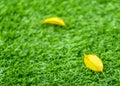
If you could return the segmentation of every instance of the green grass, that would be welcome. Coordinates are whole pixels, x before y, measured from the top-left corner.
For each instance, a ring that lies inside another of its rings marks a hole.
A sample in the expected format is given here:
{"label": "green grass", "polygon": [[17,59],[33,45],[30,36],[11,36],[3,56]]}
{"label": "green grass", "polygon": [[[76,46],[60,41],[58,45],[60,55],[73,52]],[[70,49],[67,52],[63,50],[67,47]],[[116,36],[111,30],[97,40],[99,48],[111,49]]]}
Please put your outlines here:
{"label": "green grass", "polygon": [[[119,0],[111,0],[113,1],[107,0],[71,0],[0,0],[0,86],[120,86],[120,13],[120,4]],[[101,58],[104,64],[104,68],[105,78],[102,73],[97,73],[90,70],[85,66],[83,60],[84,54],[95,54]],[[42,20],[49,17],[53,17],[56,16],[61,17],[67,25],[67,28],[51,25],[41,25]]]}

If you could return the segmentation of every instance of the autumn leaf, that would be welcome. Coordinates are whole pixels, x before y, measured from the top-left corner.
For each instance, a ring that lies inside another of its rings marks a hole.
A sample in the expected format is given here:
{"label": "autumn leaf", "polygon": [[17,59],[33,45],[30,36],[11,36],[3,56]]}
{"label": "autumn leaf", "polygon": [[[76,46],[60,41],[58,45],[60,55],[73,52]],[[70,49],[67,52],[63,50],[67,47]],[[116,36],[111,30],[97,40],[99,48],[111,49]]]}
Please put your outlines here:
{"label": "autumn leaf", "polygon": [[84,62],[86,66],[90,69],[94,71],[103,72],[103,64],[99,57],[95,56],[97,55],[89,54],[91,55],[85,55],[84,58]]}
{"label": "autumn leaf", "polygon": [[61,18],[57,17],[53,17],[51,18],[47,18],[43,20],[42,24],[50,24],[62,26],[66,27],[66,24],[65,23]]}

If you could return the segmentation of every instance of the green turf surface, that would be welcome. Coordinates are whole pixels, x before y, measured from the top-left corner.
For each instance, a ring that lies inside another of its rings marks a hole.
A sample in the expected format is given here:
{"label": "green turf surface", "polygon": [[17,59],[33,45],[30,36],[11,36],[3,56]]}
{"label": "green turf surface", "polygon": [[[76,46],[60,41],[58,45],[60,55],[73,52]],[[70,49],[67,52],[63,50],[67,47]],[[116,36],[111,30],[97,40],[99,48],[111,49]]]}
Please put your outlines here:
{"label": "green turf surface", "polygon": [[[118,0],[58,0],[0,0],[0,86],[120,86],[120,1]],[[95,54],[101,58],[103,62],[104,66],[104,70],[105,76],[101,73],[97,73],[90,70],[85,66],[83,60],[84,54]],[[40,24],[44,18],[51,17],[55,17],[53,16],[57,16],[63,19],[67,25],[67,28],[51,25],[42,25]]]}

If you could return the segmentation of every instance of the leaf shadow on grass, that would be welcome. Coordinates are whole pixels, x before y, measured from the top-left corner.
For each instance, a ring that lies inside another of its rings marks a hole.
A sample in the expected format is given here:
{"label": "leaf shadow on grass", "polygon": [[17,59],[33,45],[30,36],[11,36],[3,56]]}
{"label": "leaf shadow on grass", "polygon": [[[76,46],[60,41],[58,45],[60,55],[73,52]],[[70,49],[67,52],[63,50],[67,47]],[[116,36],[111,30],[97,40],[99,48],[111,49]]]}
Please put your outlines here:
{"label": "leaf shadow on grass", "polygon": [[65,35],[68,31],[67,30],[69,29],[61,26],[48,24],[42,24],[44,25],[40,25],[41,29],[40,27],[41,31],[44,31],[46,35],[48,34],[52,36],[52,35],[56,36],[57,35],[61,35],[61,36]]}

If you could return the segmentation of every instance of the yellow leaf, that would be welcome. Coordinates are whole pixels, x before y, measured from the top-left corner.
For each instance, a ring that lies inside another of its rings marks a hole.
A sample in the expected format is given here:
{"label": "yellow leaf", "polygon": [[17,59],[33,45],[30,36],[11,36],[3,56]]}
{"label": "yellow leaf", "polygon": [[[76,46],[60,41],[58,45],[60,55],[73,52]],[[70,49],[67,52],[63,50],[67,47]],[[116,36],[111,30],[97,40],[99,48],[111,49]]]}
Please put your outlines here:
{"label": "yellow leaf", "polygon": [[51,24],[62,26],[66,27],[66,25],[62,19],[58,17],[53,17],[51,18],[47,18],[43,20],[42,24],[48,24],[46,23]]}
{"label": "yellow leaf", "polygon": [[84,58],[84,62],[86,66],[90,69],[94,71],[103,72],[103,64],[101,60],[99,59],[100,58],[95,55],[90,55],[92,54],[88,55],[85,55]]}

